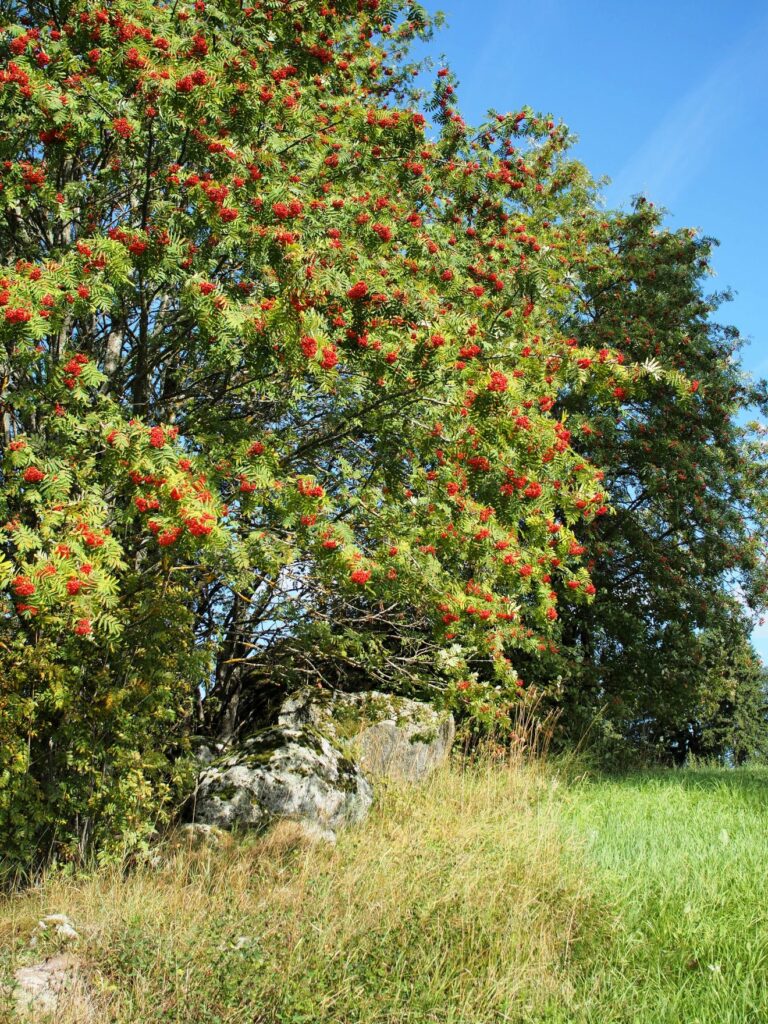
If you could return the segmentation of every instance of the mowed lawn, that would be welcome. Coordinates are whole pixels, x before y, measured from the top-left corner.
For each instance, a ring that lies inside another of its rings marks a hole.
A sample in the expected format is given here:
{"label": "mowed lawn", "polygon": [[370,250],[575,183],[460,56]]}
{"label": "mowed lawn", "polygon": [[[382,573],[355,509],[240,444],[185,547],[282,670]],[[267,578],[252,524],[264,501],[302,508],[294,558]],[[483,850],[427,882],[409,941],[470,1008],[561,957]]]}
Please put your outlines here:
{"label": "mowed lawn", "polygon": [[61,1022],[92,1020],[137,1024],[331,1024],[495,1024],[764,1024],[768,1019],[768,773],[759,770],[658,772],[615,778],[580,777],[571,767],[515,764],[448,767],[421,789],[392,785],[382,794],[368,822],[341,835],[335,847],[306,845],[288,824],[261,838],[226,839],[218,848],[194,851],[170,843],[160,864],[101,870],[83,878],[50,877],[41,887],[0,900],[0,980],[58,948],[52,939],[29,950],[28,938],[42,914],[60,912],[70,915],[81,935],[77,949],[89,998],[61,1011]]}

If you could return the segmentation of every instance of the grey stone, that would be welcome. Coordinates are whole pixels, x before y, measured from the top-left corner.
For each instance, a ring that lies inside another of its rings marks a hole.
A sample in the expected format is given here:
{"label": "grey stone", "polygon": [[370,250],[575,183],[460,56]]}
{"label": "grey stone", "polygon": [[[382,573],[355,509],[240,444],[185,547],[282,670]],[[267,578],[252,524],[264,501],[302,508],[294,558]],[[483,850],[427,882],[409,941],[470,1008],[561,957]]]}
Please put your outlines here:
{"label": "grey stone", "polygon": [[348,693],[305,688],[291,695],[282,705],[278,721],[281,726],[291,728],[311,727],[334,742],[346,745],[369,778],[394,777],[410,781],[421,781],[448,757],[455,737],[455,722],[450,712],[438,710],[426,703],[408,698],[371,691]]}
{"label": "grey stone", "polygon": [[41,919],[38,923],[36,931],[32,936],[29,943],[31,947],[35,947],[41,934],[52,932],[58,938],[64,941],[78,941],[79,935],[74,926],[73,922],[64,914],[51,914]]}
{"label": "grey stone", "polygon": [[179,840],[188,846],[193,848],[210,847],[216,847],[220,845],[223,834],[221,830],[212,825],[199,822],[183,824],[179,831]]}
{"label": "grey stone", "polygon": [[84,989],[79,973],[80,961],[70,954],[60,954],[34,965],[15,970],[12,993],[15,1010],[20,1017],[29,1020],[37,1020],[65,1009],[69,1010],[78,1021],[88,1022],[94,1018],[93,1006]]}
{"label": "grey stone", "polygon": [[199,763],[207,765],[212,763],[215,759],[223,753],[225,749],[223,744],[210,742],[204,742],[197,737],[192,740],[192,747],[195,757]]}
{"label": "grey stone", "polygon": [[194,822],[229,829],[236,827],[261,828],[280,818],[291,819],[305,824],[312,834],[332,841],[338,828],[361,821],[366,815],[372,802],[372,789],[358,767],[343,755],[328,739],[309,727],[292,728],[279,725],[256,733],[235,750],[206,766],[200,776],[194,802]]}

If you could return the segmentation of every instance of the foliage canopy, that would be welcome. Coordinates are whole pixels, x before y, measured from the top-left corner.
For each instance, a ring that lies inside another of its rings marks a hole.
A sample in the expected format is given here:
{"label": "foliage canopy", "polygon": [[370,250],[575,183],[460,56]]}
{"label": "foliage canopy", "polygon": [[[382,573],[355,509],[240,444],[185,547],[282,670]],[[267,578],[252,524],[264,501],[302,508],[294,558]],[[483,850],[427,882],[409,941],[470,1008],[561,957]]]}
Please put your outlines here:
{"label": "foliage canopy", "polygon": [[[686,232],[670,235],[642,205],[628,214],[605,214],[587,170],[569,157],[567,128],[526,108],[469,128],[455,107],[455,80],[441,68],[427,102],[417,94],[407,47],[433,27],[419,4],[373,0],[159,3],[152,0],[5,2],[0,79],[0,397],[2,415],[0,572],[3,685],[0,707],[0,818],[17,839],[16,852],[63,847],[69,853],[139,838],[183,771],[184,740],[195,727],[233,737],[261,698],[260,680],[354,682],[450,692],[490,723],[520,688],[519,665],[552,666],[561,624],[591,621],[596,576],[612,575],[612,552],[641,529],[655,546],[697,542],[702,523],[678,503],[673,535],[655,503],[637,503],[651,464],[643,447],[675,423],[699,423],[698,449],[710,452],[710,414],[720,408],[725,426],[744,393],[707,395],[714,360],[698,290],[708,245]],[[752,479],[744,478],[732,515],[753,514]],[[682,490],[661,466],[655,486],[667,503]],[[732,464],[717,454],[716,500],[722,500]],[[682,470],[701,493],[712,461]],[[711,579],[718,595],[732,556],[723,554]],[[649,576],[643,603],[669,593]],[[679,360],[695,322],[694,359]],[[608,483],[626,512],[616,517]]]}

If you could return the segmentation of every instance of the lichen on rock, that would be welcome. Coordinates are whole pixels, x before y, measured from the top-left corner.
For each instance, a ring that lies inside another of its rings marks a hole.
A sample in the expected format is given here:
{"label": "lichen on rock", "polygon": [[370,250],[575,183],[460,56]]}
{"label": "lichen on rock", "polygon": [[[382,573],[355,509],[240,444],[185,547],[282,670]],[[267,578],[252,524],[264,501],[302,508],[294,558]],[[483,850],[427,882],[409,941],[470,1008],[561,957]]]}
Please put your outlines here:
{"label": "lichen on rock", "polygon": [[280,818],[301,823],[313,835],[332,840],[340,827],[362,821],[372,804],[371,781],[388,775],[415,782],[424,778],[448,756],[455,734],[453,717],[422,702],[374,691],[350,693],[307,687],[290,695],[280,706],[276,724],[255,731],[232,750],[201,748],[201,771],[191,810],[194,822],[223,828],[264,828]]}
{"label": "lichen on rock", "polygon": [[427,703],[400,696],[371,691],[356,693],[317,690],[307,687],[291,695],[282,705],[278,721],[281,726],[292,727],[308,726],[347,748],[366,774],[371,777],[392,776],[411,781],[418,781],[424,778],[448,757],[455,735],[455,724],[450,712],[438,710]]}
{"label": "lichen on rock", "polygon": [[338,828],[363,820],[373,800],[371,786],[354,763],[326,738],[309,726],[294,728],[279,725],[254,733],[237,749],[214,760],[201,773],[194,801],[193,816],[195,821],[228,829],[239,827],[264,828],[276,819],[287,818],[299,821],[332,838]]}

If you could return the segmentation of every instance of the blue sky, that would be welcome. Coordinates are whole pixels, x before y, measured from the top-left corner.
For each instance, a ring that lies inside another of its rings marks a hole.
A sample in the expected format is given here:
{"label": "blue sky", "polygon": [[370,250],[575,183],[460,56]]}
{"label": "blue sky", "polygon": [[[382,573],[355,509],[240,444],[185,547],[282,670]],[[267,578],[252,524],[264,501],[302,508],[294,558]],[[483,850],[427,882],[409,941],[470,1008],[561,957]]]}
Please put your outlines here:
{"label": "blue sky", "polygon": [[[736,324],[749,343],[744,352],[744,365],[757,375],[768,375],[768,320],[764,312],[768,293],[768,4],[763,0],[696,0],[647,0],[642,5],[623,0],[445,0],[441,4],[426,0],[427,10],[444,12],[449,22],[428,47],[435,54],[443,53],[460,80],[460,106],[469,122],[481,120],[488,107],[514,111],[525,103],[565,121],[580,139],[575,153],[596,177],[609,176],[611,183],[604,192],[609,206],[621,206],[638,191],[668,210],[670,226],[691,225],[720,240],[712,289],[732,288],[735,300],[721,310],[720,320]],[[755,632],[755,643],[768,662],[768,624]]]}

